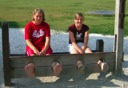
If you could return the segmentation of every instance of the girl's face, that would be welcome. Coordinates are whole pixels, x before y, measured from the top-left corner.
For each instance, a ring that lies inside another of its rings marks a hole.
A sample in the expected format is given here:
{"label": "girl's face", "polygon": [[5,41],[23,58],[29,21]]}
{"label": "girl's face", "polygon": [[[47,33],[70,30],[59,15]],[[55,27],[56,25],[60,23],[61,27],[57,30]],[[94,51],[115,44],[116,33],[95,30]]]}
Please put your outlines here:
{"label": "girl's face", "polygon": [[34,19],[34,23],[38,25],[42,22],[42,19],[43,17],[41,13],[35,13],[33,17]]}
{"label": "girl's face", "polygon": [[83,22],[84,18],[81,16],[77,15],[74,19],[75,26],[78,27],[82,27]]}

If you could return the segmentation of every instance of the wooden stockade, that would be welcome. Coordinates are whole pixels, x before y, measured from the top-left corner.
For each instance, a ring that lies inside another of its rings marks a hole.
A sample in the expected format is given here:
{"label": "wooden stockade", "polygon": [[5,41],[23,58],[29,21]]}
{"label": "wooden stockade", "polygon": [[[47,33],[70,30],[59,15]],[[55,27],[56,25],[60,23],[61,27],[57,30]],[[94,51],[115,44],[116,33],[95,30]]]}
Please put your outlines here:
{"label": "wooden stockade", "polygon": [[[24,68],[27,64],[29,62],[34,62],[36,65],[36,75],[37,77],[44,76],[52,76],[53,74],[51,67],[51,63],[56,60],[57,61],[58,61],[62,64],[63,68],[63,70],[61,74],[59,75],[68,75],[73,73],[74,74],[79,74],[78,69],[77,71],[76,64],[77,60],[80,59],[84,61],[86,66],[86,70],[85,68],[86,73],[91,72],[100,72],[100,70],[97,66],[97,62],[101,57],[105,58],[107,62],[108,62],[111,67],[109,70],[109,71],[113,71],[114,70],[115,62],[115,52],[103,53],[103,48],[104,45],[103,40],[99,39],[96,43],[96,50],[92,50],[96,53],[90,54],[81,55],[77,54],[70,54],[66,52],[54,52],[53,55],[45,56],[29,56],[29,57],[24,54],[10,54],[9,49],[10,49],[9,42],[9,31],[8,22],[3,22],[2,25],[2,36],[3,54],[3,66],[4,72],[5,86],[11,86],[11,80],[12,78],[16,78],[27,77],[26,72],[25,74]],[[101,51],[102,53],[100,53]]]}
{"label": "wooden stockade", "polygon": [[[97,62],[101,57],[105,59],[109,66],[109,68],[108,72],[113,72],[117,74],[120,74],[122,70],[122,66],[123,48],[123,30],[124,12],[125,0],[116,0],[116,9],[115,14],[116,12],[115,21],[115,43],[114,50],[111,52],[100,52],[103,51],[103,48],[100,48],[99,44],[103,45],[103,43],[99,43],[98,41],[95,49],[99,51],[89,54],[82,55],[76,54],[78,55],[73,55],[66,53],[54,53],[53,55],[47,56],[33,56],[29,57],[24,55],[10,55],[9,48],[10,50],[9,41],[9,30],[8,22],[3,22],[2,25],[2,38],[3,56],[3,64],[4,76],[5,86],[11,86],[11,79],[16,78],[21,78],[26,77],[26,75],[24,71],[24,66],[29,62],[34,62],[36,65],[36,75],[37,77],[44,76],[49,76],[53,75],[51,67],[51,63],[55,60],[59,61],[62,65],[63,66],[63,70],[61,74],[59,75],[77,74],[79,74],[77,69],[76,67],[76,63],[78,59],[79,59],[83,60],[86,67],[85,70],[85,74],[89,72],[89,73],[100,72],[100,70],[97,66]],[[119,44],[120,42],[120,46],[119,48]]]}
{"label": "wooden stockade", "polygon": [[96,72],[100,72],[100,70],[97,66],[97,62],[101,57],[105,58],[106,62],[108,63],[110,67],[109,72],[111,71],[112,73],[115,69],[115,52],[110,52],[104,53],[106,52],[100,52],[103,51],[103,41],[101,40],[99,40],[95,43],[97,43],[95,52],[91,54],[79,55],[81,54],[69,54],[64,52],[62,53],[54,53],[53,55],[47,56],[33,56],[29,57],[25,55],[12,54],[12,55],[10,54],[9,45],[9,29],[8,24],[7,22],[3,22],[2,25],[2,34],[3,52],[3,64],[4,72],[5,86],[11,86],[11,80],[12,78],[16,78],[27,77],[27,76],[24,70],[25,65],[29,62],[34,62],[36,65],[36,75],[37,77],[44,76],[52,76],[53,74],[51,67],[51,63],[56,60],[57,61],[58,61],[62,64],[63,68],[63,70],[61,74],[59,75],[68,75],[73,73],[74,74],[79,74],[79,73],[76,67],[76,63],[78,59],[80,59],[84,61],[86,66],[85,73],[91,72],[89,73]]}

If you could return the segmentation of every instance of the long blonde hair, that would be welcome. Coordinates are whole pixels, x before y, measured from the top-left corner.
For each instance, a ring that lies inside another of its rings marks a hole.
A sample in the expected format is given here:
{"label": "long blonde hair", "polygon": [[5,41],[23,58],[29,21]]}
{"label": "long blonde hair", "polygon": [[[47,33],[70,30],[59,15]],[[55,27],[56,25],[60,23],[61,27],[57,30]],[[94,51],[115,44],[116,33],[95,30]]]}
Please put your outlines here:
{"label": "long blonde hair", "polygon": [[33,12],[32,20],[34,21],[34,15],[37,13],[41,13],[42,15],[42,21],[45,21],[45,15],[43,10],[39,8],[36,8]]}

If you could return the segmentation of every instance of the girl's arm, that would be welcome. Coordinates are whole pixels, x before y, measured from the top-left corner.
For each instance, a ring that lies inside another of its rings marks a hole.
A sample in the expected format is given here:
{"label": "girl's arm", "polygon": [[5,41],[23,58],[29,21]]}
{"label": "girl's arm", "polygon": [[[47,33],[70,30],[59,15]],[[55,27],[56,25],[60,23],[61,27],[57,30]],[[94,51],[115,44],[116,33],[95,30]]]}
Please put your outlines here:
{"label": "girl's arm", "polygon": [[86,31],[85,34],[84,38],[84,42],[82,46],[82,50],[85,51],[88,45],[89,35],[89,31]]}
{"label": "girl's arm", "polygon": [[39,51],[33,44],[30,39],[27,39],[26,42],[27,45],[33,50],[36,55],[39,55]]}
{"label": "girl's arm", "polygon": [[41,55],[45,55],[48,48],[49,48],[50,42],[50,37],[46,37],[46,39],[44,47],[40,53]]}

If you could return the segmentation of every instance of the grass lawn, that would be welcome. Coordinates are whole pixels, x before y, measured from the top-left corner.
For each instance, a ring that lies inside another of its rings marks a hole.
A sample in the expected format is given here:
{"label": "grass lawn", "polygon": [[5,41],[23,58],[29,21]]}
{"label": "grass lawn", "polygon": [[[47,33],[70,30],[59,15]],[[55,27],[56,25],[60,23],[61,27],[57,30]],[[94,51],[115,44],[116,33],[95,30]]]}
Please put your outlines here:
{"label": "grass lawn", "polygon": [[[115,0],[0,0],[0,21],[7,21],[9,22],[9,26],[13,28],[15,27],[18,28],[24,27],[26,23],[30,21],[32,16],[32,13],[35,8],[41,8],[45,11],[46,19],[46,23],[47,21],[50,25],[51,29],[53,29],[59,31],[67,31],[68,26],[73,23],[73,18],[75,13],[77,12],[81,12],[84,14],[85,18],[85,22],[90,28],[90,33],[99,33],[113,35],[114,31],[114,16],[100,16],[88,15],[87,12],[90,11],[97,11],[95,10],[101,11],[99,10],[114,11],[115,9]],[[128,35],[128,16],[126,16],[125,19],[125,27],[124,25],[125,30],[124,34],[127,35]],[[127,11],[128,5],[128,0],[126,0],[126,9],[125,11],[128,15],[128,9]]]}

